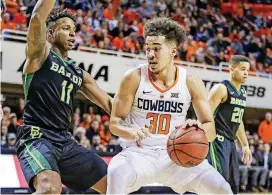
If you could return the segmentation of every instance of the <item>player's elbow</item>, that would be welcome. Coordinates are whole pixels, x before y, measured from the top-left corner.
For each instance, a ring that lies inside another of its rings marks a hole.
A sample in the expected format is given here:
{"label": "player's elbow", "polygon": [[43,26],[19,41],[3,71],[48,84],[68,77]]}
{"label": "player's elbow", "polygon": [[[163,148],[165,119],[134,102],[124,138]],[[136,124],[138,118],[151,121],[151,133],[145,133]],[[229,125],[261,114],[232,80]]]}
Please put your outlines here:
{"label": "player's elbow", "polygon": [[117,123],[117,119],[115,117],[111,117],[109,125],[110,129],[110,131],[113,135],[118,136],[118,135],[117,131],[118,133],[117,128],[116,126],[118,125],[116,125]]}

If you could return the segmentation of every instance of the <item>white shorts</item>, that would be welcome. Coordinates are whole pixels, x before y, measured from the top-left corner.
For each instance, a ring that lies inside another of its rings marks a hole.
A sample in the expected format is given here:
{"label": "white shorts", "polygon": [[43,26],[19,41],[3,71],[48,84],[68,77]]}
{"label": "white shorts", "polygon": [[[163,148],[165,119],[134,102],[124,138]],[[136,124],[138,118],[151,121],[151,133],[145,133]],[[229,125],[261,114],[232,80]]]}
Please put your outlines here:
{"label": "white shorts", "polygon": [[[219,178],[219,181],[223,180],[221,184],[226,182],[222,176],[205,160],[197,166],[191,168],[187,168],[176,165],[169,157],[166,149],[158,148],[145,148],[131,147],[125,149],[113,158],[110,163],[108,170],[111,171],[119,166],[117,165],[120,161],[124,162],[124,160],[128,162],[133,169],[133,173],[134,172],[129,184],[119,184],[121,185],[125,185],[126,189],[122,192],[127,194],[137,190],[142,186],[156,182],[172,188],[175,192],[179,193],[183,193],[186,191],[197,191],[198,179],[199,177],[201,179],[203,174],[209,174],[209,177]],[[132,170],[126,170],[120,169],[125,173]],[[113,185],[110,178],[110,181],[109,185]],[[213,191],[203,190],[208,193]],[[114,185],[119,185],[116,181]],[[119,187],[117,186],[109,186],[112,187]]]}

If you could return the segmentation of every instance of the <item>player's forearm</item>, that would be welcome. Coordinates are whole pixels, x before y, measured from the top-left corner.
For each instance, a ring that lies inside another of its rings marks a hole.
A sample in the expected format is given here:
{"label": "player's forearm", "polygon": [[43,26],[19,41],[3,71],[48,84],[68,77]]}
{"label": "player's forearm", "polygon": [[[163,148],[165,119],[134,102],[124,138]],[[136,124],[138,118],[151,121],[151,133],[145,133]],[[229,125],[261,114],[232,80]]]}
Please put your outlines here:
{"label": "player's forearm", "polygon": [[206,136],[209,142],[215,141],[214,140],[216,137],[216,132],[215,128],[214,121],[210,121],[208,122],[202,123],[202,126],[205,132],[206,132]]}
{"label": "player's forearm", "polygon": [[100,107],[104,110],[109,114],[111,113],[112,105],[112,99],[109,95],[105,94],[103,98],[99,99],[94,98],[90,95],[91,96],[86,95],[88,99],[89,99],[94,103]]}
{"label": "player's forearm", "polygon": [[120,118],[118,117],[111,117],[110,124],[110,130],[113,135],[114,133],[114,135],[122,138],[131,140],[134,139],[132,135],[132,132],[135,131],[134,129],[130,127],[130,125]]}
{"label": "player's forearm", "polygon": [[39,0],[36,4],[32,13],[32,18],[35,18],[42,21],[46,21],[47,18],[49,14],[53,8],[56,1],[57,0]]}
{"label": "player's forearm", "polygon": [[247,138],[245,132],[245,130],[243,122],[242,122],[239,127],[236,135],[237,135],[238,138],[240,142],[242,147],[247,147],[249,146]]}

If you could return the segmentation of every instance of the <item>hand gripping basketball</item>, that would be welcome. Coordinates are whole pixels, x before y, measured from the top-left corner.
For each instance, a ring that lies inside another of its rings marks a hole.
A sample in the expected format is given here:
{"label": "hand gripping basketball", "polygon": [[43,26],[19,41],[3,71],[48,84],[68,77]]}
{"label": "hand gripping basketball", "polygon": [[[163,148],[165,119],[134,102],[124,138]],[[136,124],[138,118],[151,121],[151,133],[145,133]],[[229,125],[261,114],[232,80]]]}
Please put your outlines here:
{"label": "hand gripping basketball", "polygon": [[184,128],[180,127],[176,129],[176,130],[172,132],[168,139],[167,147],[167,151],[169,156],[173,162],[174,162],[180,166],[187,167],[192,167],[196,166],[202,162],[206,157],[208,152],[209,147],[207,138],[203,129],[199,128],[197,124],[193,122],[189,124],[189,120],[187,124],[192,126]]}

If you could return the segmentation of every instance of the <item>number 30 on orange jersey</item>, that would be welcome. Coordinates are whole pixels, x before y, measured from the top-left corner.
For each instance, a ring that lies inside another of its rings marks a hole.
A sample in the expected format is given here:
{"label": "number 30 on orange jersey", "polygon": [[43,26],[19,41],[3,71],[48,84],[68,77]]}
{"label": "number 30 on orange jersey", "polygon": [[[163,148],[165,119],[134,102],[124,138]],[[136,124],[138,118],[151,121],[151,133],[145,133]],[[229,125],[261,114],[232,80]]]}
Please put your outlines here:
{"label": "number 30 on orange jersey", "polygon": [[148,112],[146,117],[147,119],[151,118],[150,123],[150,125],[153,125],[153,128],[151,133],[156,134],[167,134],[169,133],[170,125],[171,115],[167,114],[161,114]]}

